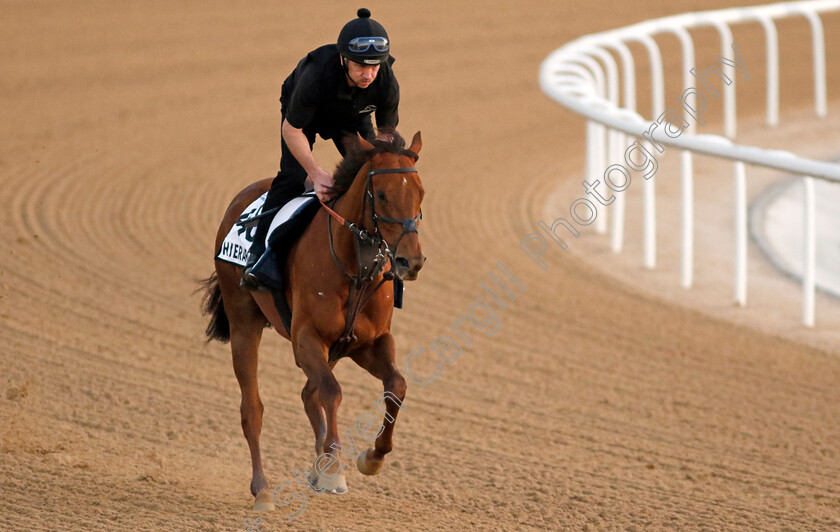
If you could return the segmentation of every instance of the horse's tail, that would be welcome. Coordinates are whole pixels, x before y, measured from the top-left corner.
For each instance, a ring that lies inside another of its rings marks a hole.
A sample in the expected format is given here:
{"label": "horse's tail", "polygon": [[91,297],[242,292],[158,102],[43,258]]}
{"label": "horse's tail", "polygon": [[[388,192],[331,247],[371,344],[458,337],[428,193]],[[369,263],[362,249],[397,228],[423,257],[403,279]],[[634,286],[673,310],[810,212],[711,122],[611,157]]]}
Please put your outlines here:
{"label": "horse's tail", "polygon": [[221,290],[218,281],[217,274],[214,272],[210,277],[199,282],[199,287],[196,291],[205,290],[202,302],[202,311],[204,315],[211,315],[210,321],[206,329],[207,342],[215,340],[225,343],[230,340],[230,324],[224,308]]}

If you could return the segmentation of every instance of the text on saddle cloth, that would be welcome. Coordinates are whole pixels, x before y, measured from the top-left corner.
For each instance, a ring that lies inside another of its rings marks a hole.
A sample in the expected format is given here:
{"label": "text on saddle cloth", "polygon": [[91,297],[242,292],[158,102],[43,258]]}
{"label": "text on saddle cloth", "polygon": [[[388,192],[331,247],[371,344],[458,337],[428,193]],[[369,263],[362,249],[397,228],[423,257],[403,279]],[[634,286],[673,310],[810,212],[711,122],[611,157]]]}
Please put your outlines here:
{"label": "text on saddle cloth", "polygon": [[[262,215],[262,209],[268,193],[264,193],[254,201],[245,209],[227,235],[216,258],[240,266],[244,266],[256,232],[256,219]],[[291,220],[313,202],[318,200],[314,193],[307,193],[291,200],[276,212],[266,237],[266,246],[273,232]],[[270,212],[265,215],[272,216]]]}

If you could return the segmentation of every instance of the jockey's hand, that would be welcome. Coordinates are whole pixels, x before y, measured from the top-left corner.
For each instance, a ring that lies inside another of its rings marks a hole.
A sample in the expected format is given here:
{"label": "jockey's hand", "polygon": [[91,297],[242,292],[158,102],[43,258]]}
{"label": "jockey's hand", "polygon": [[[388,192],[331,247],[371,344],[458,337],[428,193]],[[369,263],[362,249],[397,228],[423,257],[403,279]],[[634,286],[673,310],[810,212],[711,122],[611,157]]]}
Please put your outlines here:
{"label": "jockey's hand", "polygon": [[333,194],[330,192],[330,188],[334,185],[334,179],[332,174],[321,169],[318,170],[308,175],[308,179],[312,182],[315,193],[321,201],[325,202],[332,198]]}

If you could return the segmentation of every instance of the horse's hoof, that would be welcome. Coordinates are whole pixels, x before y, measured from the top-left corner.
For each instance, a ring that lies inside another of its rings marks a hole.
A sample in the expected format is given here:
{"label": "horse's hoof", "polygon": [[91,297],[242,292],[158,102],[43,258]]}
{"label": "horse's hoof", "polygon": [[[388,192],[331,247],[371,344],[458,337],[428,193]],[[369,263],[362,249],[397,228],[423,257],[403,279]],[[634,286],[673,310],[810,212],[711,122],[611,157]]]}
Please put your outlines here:
{"label": "horse's hoof", "polygon": [[258,512],[263,512],[270,511],[274,510],[274,505],[272,499],[271,494],[266,488],[258,493],[255,499],[255,503],[253,511]]}
{"label": "horse's hoof", "polygon": [[347,492],[347,486],[345,476],[343,473],[330,480],[324,477],[319,476],[313,469],[310,473],[308,480],[312,487],[317,490],[323,490],[323,493],[336,494],[342,494]]}
{"label": "horse's hoof", "polygon": [[381,471],[384,465],[384,456],[378,460],[373,458],[373,448],[368,448],[357,457],[357,467],[362,474],[369,475],[376,475]]}

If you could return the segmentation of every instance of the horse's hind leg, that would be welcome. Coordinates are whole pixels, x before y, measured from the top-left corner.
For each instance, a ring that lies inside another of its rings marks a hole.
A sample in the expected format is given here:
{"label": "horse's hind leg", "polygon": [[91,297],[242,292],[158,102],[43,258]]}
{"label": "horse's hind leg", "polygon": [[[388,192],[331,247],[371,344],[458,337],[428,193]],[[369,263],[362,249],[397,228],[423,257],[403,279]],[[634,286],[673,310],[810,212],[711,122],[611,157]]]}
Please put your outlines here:
{"label": "horse's hind leg", "polygon": [[264,408],[259,395],[257,374],[258,362],[258,350],[265,321],[255,304],[251,301],[244,305],[245,309],[228,313],[231,324],[231,346],[234,370],[240,387],[242,396],[240,409],[242,429],[249,446],[253,470],[250,491],[256,497],[255,511],[273,510],[271,495],[263,469],[259,442]]}
{"label": "horse's hind leg", "polygon": [[384,465],[385,455],[393,449],[393,433],[395,421],[404,400],[406,392],[406,382],[396,367],[395,362],[395,347],[393,338],[389,333],[379,338],[371,349],[360,351],[352,356],[353,360],[360,366],[382,381],[384,385],[384,392],[381,403],[385,403],[386,412],[381,431],[375,442],[374,448],[367,449],[358,456],[357,467],[363,474],[372,475],[379,473]]}

